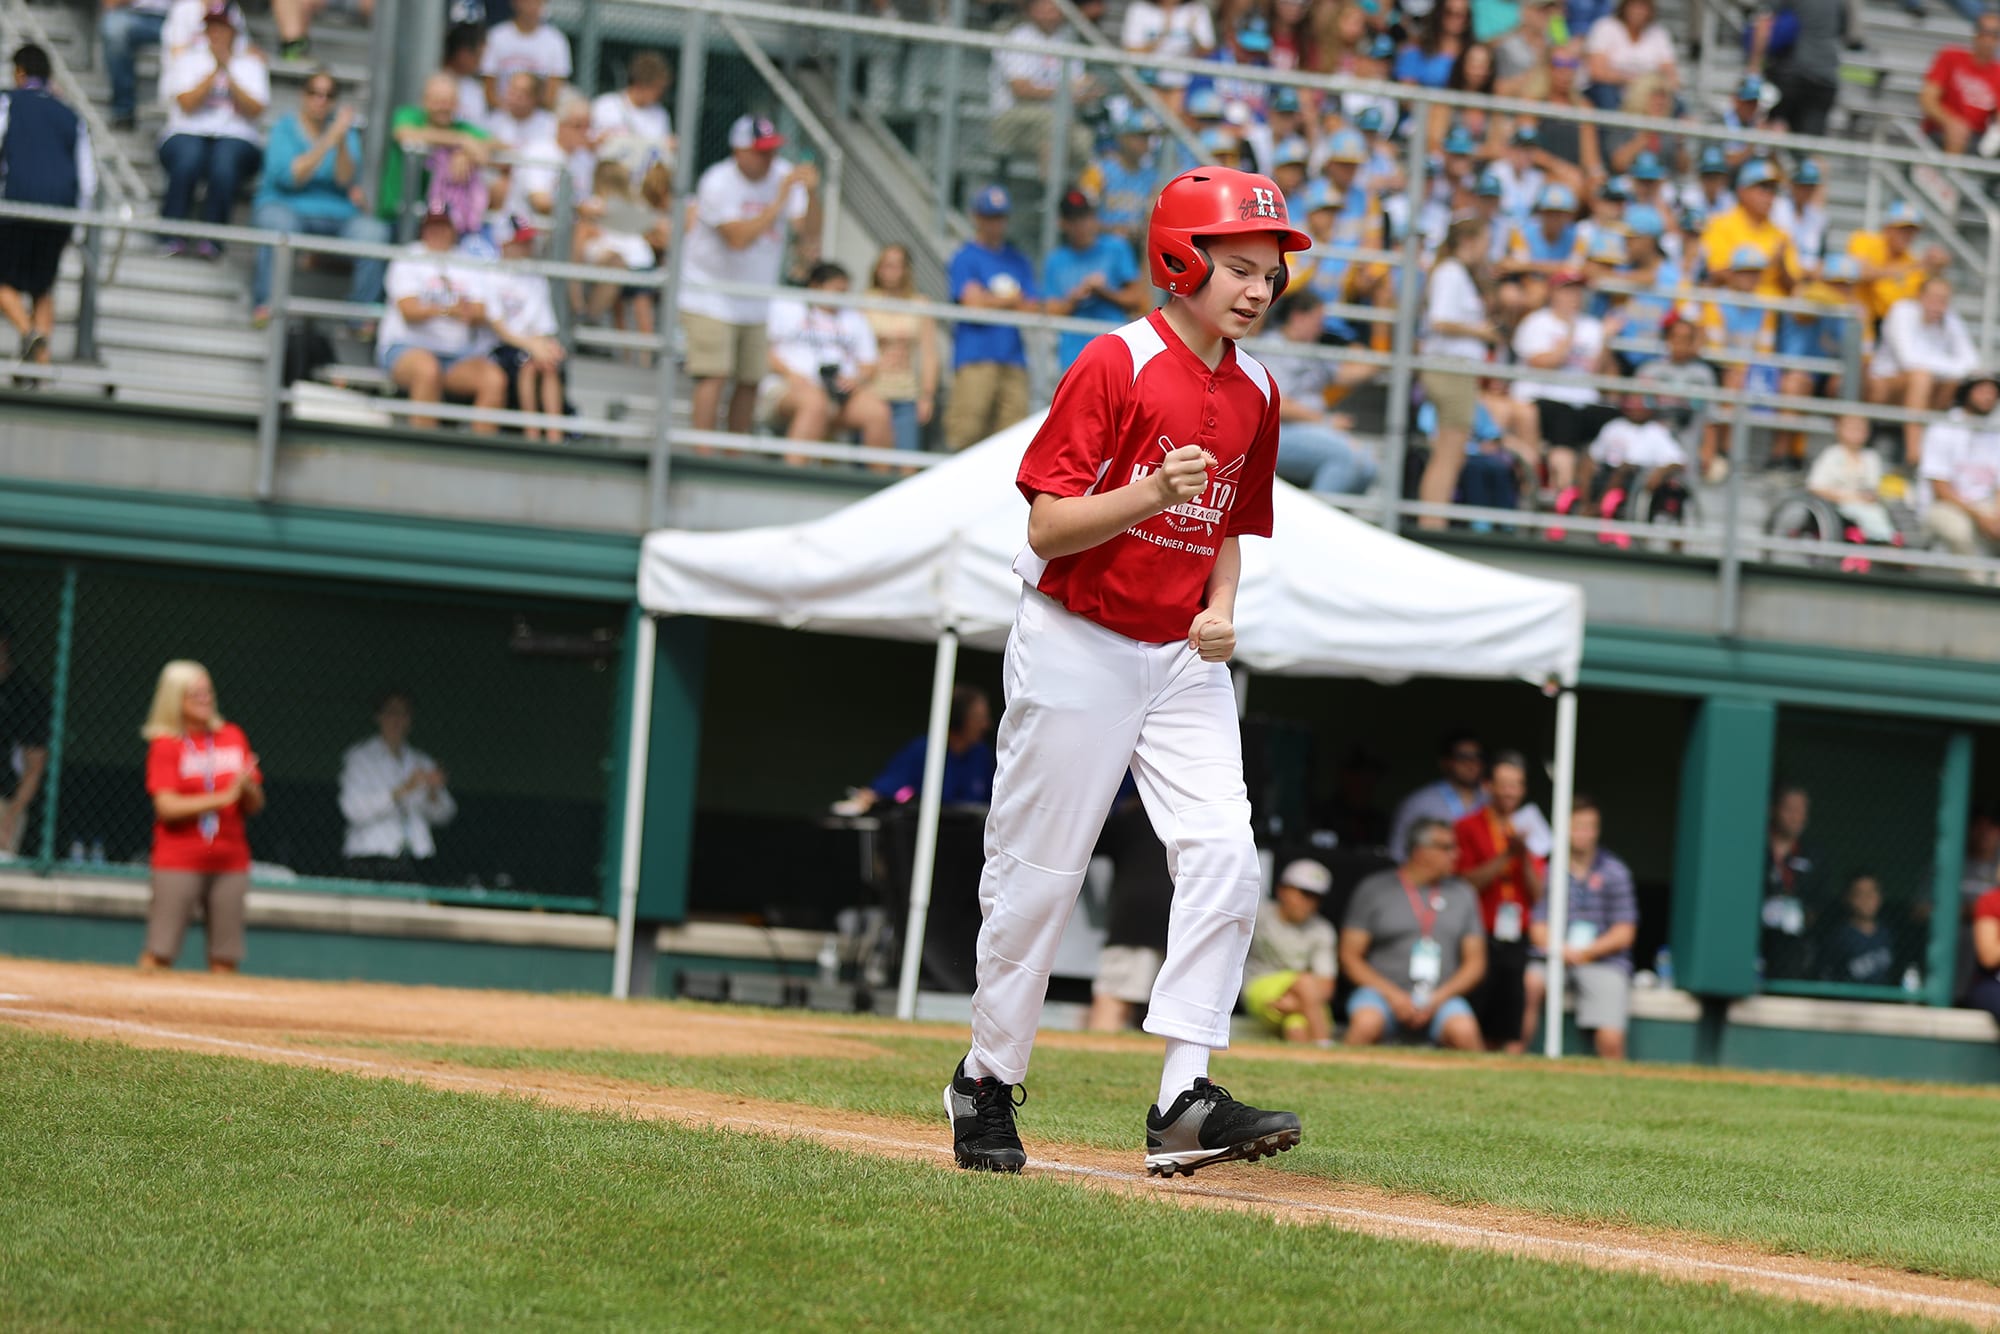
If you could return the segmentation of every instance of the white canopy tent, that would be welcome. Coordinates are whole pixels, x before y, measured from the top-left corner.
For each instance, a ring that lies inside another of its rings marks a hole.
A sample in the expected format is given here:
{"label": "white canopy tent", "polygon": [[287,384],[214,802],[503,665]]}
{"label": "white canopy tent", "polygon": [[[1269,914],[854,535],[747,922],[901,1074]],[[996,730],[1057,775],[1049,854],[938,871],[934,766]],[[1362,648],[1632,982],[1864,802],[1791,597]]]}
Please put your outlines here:
{"label": "white canopy tent", "polygon": [[[937,656],[899,1008],[902,1018],[914,1017],[917,968],[929,900],[941,791],[946,722],[958,643],[998,650],[1005,642],[1022,586],[1010,567],[1025,540],[1026,504],[1013,482],[1020,459],[1042,418],[1039,414],[970,449],[835,513],[803,524],[718,533],[660,530],[645,537],[639,575],[639,600],[647,613],[738,619],[826,633],[936,642]],[[1584,599],[1575,585],[1522,576],[1444,554],[1384,532],[1279,481],[1274,501],[1274,537],[1244,542],[1244,568],[1236,615],[1237,663],[1253,672],[1311,676],[1358,676],[1389,683],[1417,675],[1517,679],[1559,689],[1554,817],[1556,848],[1566,849],[1574,763],[1575,683],[1582,651]],[[618,986],[624,986],[637,881],[636,835],[629,827],[620,904]],[[1548,896],[1551,939],[1566,938],[1568,858],[1553,856]],[[1561,1052],[1562,961],[1557,950],[1550,961],[1549,1053]],[[627,770],[643,784],[644,755],[636,755]],[[628,792],[628,813],[642,804]]]}

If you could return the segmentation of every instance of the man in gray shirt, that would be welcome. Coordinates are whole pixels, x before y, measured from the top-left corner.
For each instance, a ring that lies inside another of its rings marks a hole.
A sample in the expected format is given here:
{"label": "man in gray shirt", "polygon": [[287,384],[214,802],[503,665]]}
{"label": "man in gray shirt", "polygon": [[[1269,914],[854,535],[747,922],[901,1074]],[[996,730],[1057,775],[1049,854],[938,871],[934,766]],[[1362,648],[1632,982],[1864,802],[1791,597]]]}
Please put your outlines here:
{"label": "man in gray shirt", "polygon": [[[1825,136],[1837,93],[1847,9],[1846,0],[1770,0],[1753,22],[1752,48],[1747,66],[1754,71],[1761,66],[1765,77],[1780,91],[1780,99],[1772,115],[1793,133]],[[1796,36],[1784,50],[1773,49],[1778,16],[1788,13],[1796,19]]]}
{"label": "man in gray shirt", "polygon": [[1481,1050],[1483,1045],[1477,1020],[1466,998],[1485,975],[1486,945],[1477,897],[1469,885],[1454,876],[1458,848],[1452,827],[1441,819],[1421,818],[1411,827],[1408,856],[1402,866],[1364,879],[1349,902],[1340,936],[1339,966],[1357,987],[1348,1004],[1347,1045],[1370,1045],[1405,1034],[1426,1034],[1435,1045],[1461,1050]]}

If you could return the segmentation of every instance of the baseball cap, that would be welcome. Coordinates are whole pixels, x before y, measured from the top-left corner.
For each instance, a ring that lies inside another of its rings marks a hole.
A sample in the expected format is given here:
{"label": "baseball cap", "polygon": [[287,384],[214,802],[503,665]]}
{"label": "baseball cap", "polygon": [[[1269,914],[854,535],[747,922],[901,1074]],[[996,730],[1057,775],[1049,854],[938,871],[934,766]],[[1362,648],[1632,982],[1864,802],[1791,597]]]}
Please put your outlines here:
{"label": "baseball cap", "polygon": [[1366,107],[1355,117],[1354,125],[1357,130],[1365,134],[1373,134],[1381,132],[1384,122],[1384,114],[1379,106],[1371,105]]}
{"label": "baseball cap", "polygon": [[1186,110],[1191,117],[1204,120],[1220,120],[1224,114],[1224,101],[1212,86],[1197,90],[1188,94],[1185,102]]}
{"label": "baseball cap", "polygon": [[532,243],[541,236],[541,231],[529,217],[516,214],[501,220],[495,228],[497,242],[501,245],[517,243]]}
{"label": "baseball cap", "polygon": [[1534,211],[1574,213],[1578,207],[1575,195],[1567,186],[1559,184],[1551,184],[1544,187],[1535,201]]}
{"label": "baseball cap", "polygon": [[1394,60],[1397,50],[1395,39],[1385,33],[1379,33],[1369,43],[1365,52],[1367,58],[1380,61]]}
{"label": "baseball cap", "polygon": [[1537,127],[1533,125],[1522,125],[1516,128],[1512,136],[1512,143],[1518,146],[1534,147],[1539,145],[1539,135]]}
{"label": "baseball cap", "polygon": [[1477,145],[1471,134],[1464,126],[1455,124],[1450,127],[1443,141],[1443,152],[1448,156],[1470,156],[1476,152]]}
{"label": "baseball cap", "polygon": [[1059,216],[1065,220],[1072,220],[1093,215],[1096,211],[1096,203],[1084,190],[1072,188],[1062,196],[1058,208]]}
{"label": "baseball cap", "polygon": [[1599,189],[1599,198],[1608,201],[1627,202],[1631,199],[1630,183],[1625,177],[1614,176],[1606,179]]}
{"label": "baseball cap", "polygon": [[731,124],[728,136],[728,146],[733,150],[773,151],[782,146],[785,140],[772,121],[765,117],[752,115],[742,115]]}
{"label": "baseball cap", "polygon": [[1229,154],[1234,155],[1241,150],[1235,134],[1219,127],[1211,127],[1202,131],[1199,137],[1199,142],[1203,151],[1210,155]]}
{"label": "baseball cap", "polygon": [[1764,89],[1764,81],[1757,75],[1747,75],[1739,83],[1734,93],[1735,99],[1743,101],[1755,101],[1761,97]]}
{"label": "baseball cap", "polygon": [[1768,261],[1766,255],[1755,246],[1746,244],[1738,247],[1732,254],[1729,268],[1733,271],[1762,271],[1767,267]]}
{"label": "baseball cap", "polygon": [[1658,238],[1665,234],[1666,227],[1664,217],[1657,208],[1643,203],[1629,206],[1624,219],[1626,229],[1632,234]]}
{"label": "baseball cap", "polygon": [[1738,173],[1736,187],[1739,191],[1759,186],[1767,185],[1775,188],[1778,182],[1778,177],[1774,167],[1767,159],[1753,158],[1743,164]]}
{"label": "baseball cap", "polygon": [[1339,207],[1339,202],[1336,198],[1328,181],[1321,179],[1310,183],[1305,193],[1305,211],[1309,213],[1324,209],[1331,210]]}
{"label": "baseball cap", "polygon": [[1807,158],[1799,163],[1792,177],[1792,184],[1811,187],[1822,184],[1823,174],[1817,162]]}
{"label": "baseball cap", "polygon": [[1497,175],[1489,171],[1480,173],[1474,183],[1473,192],[1477,197],[1502,197],[1504,193],[1502,184]]}
{"label": "baseball cap", "polygon": [[1921,225],[1916,209],[1906,200],[1898,199],[1890,202],[1884,212],[1882,227],[1916,227]]}
{"label": "baseball cap", "polygon": [[970,202],[970,210],[975,216],[992,217],[1008,215],[1011,211],[1011,197],[1005,188],[996,184],[989,184],[976,191]]}
{"label": "baseball cap", "polygon": [[1278,884],[1288,885],[1314,895],[1323,895],[1330,891],[1332,884],[1332,874],[1325,865],[1313,859],[1302,858],[1291,861],[1284,867],[1278,878]]}
{"label": "baseball cap", "polygon": [[1665,179],[1666,174],[1663,163],[1657,154],[1649,151],[1642,151],[1634,157],[1630,173],[1631,178],[1637,181],[1659,181]]}
{"label": "baseball cap", "polygon": [[1278,143],[1273,152],[1273,166],[1290,164],[1307,164],[1310,156],[1310,146],[1302,136],[1293,136]]}
{"label": "baseball cap", "polygon": [[1241,50],[1261,53],[1269,51],[1273,44],[1266,19],[1259,15],[1252,15],[1243,21],[1236,32],[1236,44]]}
{"label": "baseball cap", "polygon": [[1277,112],[1288,113],[1300,111],[1301,105],[1298,89],[1290,86],[1281,86],[1272,93],[1270,100],[1270,109]]}
{"label": "baseball cap", "polygon": [[1335,133],[1330,139],[1326,161],[1362,165],[1369,159],[1368,147],[1359,131],[1345,129]]}
{"label": "baseball cap", "polygon": [[1697,171],[1699,175],[1726,174],[1728,170],[1727,155],[1720,145],[1711,144],[1704,147],[1699,155]]}
{"label": "baseball cap", "polygon": [[1586,257],[1588,262],[1621,267],[1627,262],[1628,257],[1625,243],[1619,235],[1606,233],[1596,237],[1589,248]]}
{"label": "baseball cap", "polygon": [[1860,281],[1862,274],[1862,268],[1858,259],[1849,255],[1836,255],[1827,258],[1822,265],[1820,277],[1822,281],[1832,283],[1854,283]]}
{"label": "baseball cap", "polygon": [[1150,135],[1153,127],[1145,116],[1135,111],[1128,111],[1115,123],[1115,132],[1119,135]]}

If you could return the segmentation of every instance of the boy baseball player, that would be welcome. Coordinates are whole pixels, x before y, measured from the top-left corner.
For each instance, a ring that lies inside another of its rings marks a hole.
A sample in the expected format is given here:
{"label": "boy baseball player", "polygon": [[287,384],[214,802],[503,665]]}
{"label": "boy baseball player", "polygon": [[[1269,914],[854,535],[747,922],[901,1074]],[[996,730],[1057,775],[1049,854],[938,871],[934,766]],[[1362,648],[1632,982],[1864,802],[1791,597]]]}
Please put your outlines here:
{"label": "boy baseball player", "polygon": [[1129,765],[1176,879],[1166,954],[1143,1027],[1167,1041],[1158,1101],[1146,1117],[1147,1172],[1167,1176],[1221,1161],[1273,1155],[1300,1141],[1298,1117],[1242,1105],[1206,1078],[1210,1050],[1228,1046],[1230,1018],[1261,894],[1228,660],[1233,652],[1241,535],[1269,536],[1279,421],[1278,393],[1264,367],[1236,347],[1285,287],[1285,255],[1312,245],[1288,220],[1284,197],[1268,177],[1231,169],[1195,168],[1167,183],[1153,208],[1146,239],[1152,283],[1171,295],[1158,311],[1090,342],[1064,378],[1016,479],[1030,506],[1027,547],[1014,564],[1025,585],[1005,655],[1006,710],[998,734],[998,767],[986,832],[971,1048],[943,1095],[960,1167],[1017,1173],[1026,1159],[1013,1121],[1056,949],[1113,797]]}

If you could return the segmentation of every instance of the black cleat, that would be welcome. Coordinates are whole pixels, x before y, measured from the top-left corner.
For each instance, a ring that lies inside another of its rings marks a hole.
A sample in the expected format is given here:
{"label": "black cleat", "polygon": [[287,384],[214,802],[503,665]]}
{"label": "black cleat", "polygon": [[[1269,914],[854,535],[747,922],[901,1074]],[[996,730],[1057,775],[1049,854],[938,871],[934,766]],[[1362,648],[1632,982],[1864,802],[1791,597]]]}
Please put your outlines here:
{"label": "black cleat", "polygon": [[1197,1168],[1218,1162],[1254,1160],[1288,1150],[1301,1142],[1300,1120],[1295,1113],[1260,1110],[1232,1099],[1227,1090],[1199,1077],[1191,1089],[1182,1093],[1165,1116],[1156,1106],[1148,1110],[1146,1173],[1170,1178],[1177,1173],[1192,1174]]}
{"label": "black cleat", "polygon": [[1008,1173],[1020,1173],[1027,1158],[1014,1124],[1014,1108],[1026,1101],[1025,1088],[987,1077],[974,1080],[966,1075],[962,1060],[944,1092],[944,1104],[954,1135],[954,1155],[959,1168]]}

